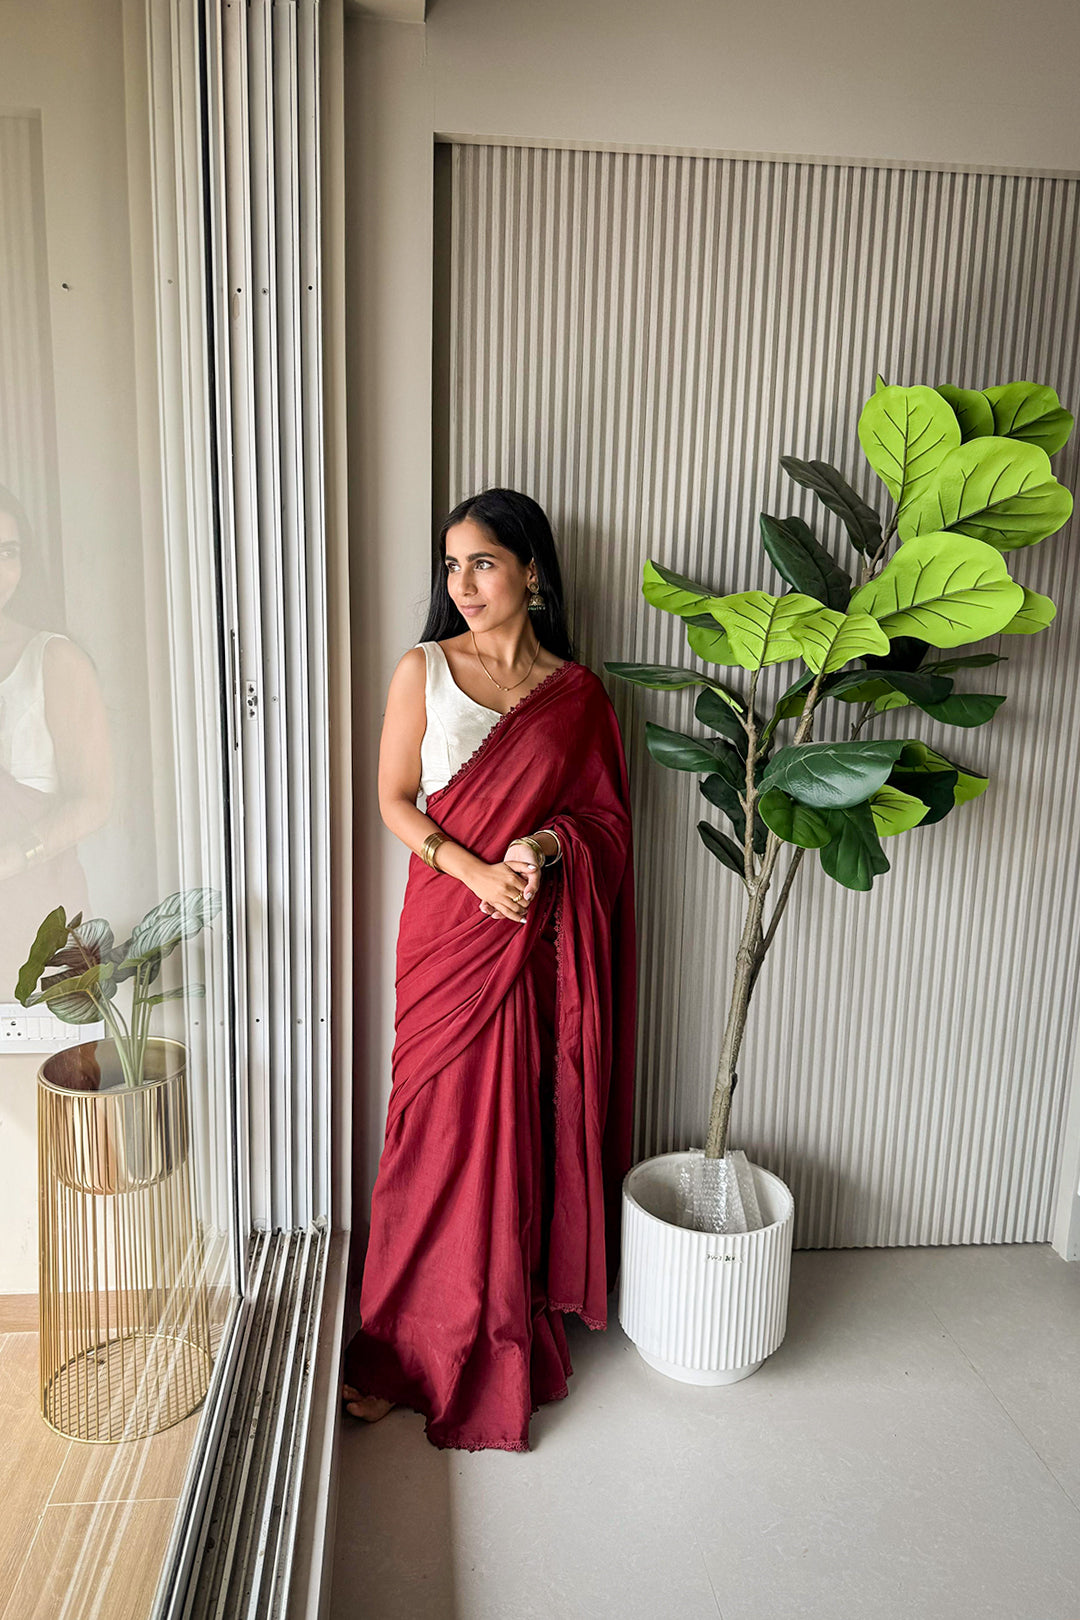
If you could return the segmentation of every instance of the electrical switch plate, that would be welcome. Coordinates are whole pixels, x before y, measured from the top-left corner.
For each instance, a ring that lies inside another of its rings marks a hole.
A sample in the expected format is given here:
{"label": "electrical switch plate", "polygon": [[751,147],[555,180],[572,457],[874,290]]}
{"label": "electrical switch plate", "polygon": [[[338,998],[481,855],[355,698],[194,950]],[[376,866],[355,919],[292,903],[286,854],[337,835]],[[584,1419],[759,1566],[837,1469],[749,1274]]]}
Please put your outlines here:
{"label": "electrical switch plate", "polygon": [[18,1002],[0,1003],[0,1053],[20,1051],[50,1053],[66,1047],[105,1038],[105,1023],[73,1025],[53,1017],[41,1007],[25,1008]]}

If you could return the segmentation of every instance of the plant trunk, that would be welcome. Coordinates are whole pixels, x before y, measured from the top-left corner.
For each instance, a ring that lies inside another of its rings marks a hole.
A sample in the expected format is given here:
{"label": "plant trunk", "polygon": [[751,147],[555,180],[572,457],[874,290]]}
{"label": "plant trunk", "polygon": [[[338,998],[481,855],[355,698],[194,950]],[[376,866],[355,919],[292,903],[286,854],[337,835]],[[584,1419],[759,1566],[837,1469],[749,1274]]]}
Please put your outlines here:
{"label": "plant trunk", "polygon": [[765,876],[751,896],[743,931],[737,954],[734,982],[714,1090],[705,1149],[705,1158],[722,1158],[726,1150],[731,1101],[737,1079],[736,1068],[745,1028],[750,997],[764,950],[762,919],[768,882]]}

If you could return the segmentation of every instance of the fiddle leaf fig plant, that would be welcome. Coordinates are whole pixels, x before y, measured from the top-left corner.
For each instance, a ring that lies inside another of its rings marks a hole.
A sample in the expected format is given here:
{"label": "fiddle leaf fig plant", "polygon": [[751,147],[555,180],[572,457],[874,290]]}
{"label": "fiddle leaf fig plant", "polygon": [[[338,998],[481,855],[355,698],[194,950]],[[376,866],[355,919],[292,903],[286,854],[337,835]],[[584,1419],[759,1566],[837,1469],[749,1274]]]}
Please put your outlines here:
{"label": "fiddle leaf fig plant", "polygon": [[[699,774],[701,795],[729,822],[732,835],[703,819],[697,829],[706,848],[744,885],[746,905],[713,1095],[704,1158],[722,1159],[750,997],[807,852],[815,852],[825,874],[844,887],[864,891],[891,868],[883,842],[930,825],[987,790],[988,778],[936,751],[920,738],[863,736],[878,717],[894,709],[917,708],[936,721],[968,731],[992,721],[1005,695],[955,690],[955,675],[1004,662],[997,652],[952,653],[997,634],[1032,635],[1047,629],[1056,614],[1052,601],[1013,579],[1006,557],[1055,535],[1072,515],[1073,496],[1054,476],[1049,459],[1066,444],[1075,421],[1051,387],[1024,381],[979,390],[953,386],[893,386],[879,378],[857,421],[859,443],[891,500],[878,512],[827,462],[782,456],[780,466],[842,526],[840,555],[801,517],[760,514],[761,543],[788,592],[749,590],[725,596],[648,558],[641,588],[649,604],[682,620],[689,651],[714,669],[607,661],[607,671],[636,685],[664,691],[700,687],[694,717],[713,734],[691,735],[647,721],[646,747],[660,766]],[[824,704],[848,705],[847,737],[815,742],[815,721]],[[805,667],[761,713],[765,670],[791,662]],[[766,908],[777,865],[786,855],[786,871],[768,915]],[[726,676],[733,667],[746,673],[745,686],[734,687]]]}
{"label": "fiddle leaf fig plant", "polygon": [[[205,988],[200,983],[151,992],[151,986],[159,979],[162,961],[183,941],[194,936],[217,917],[222,905],[220,892],[204,887],[175,893],[150,910],[123,944],[116,945],[111,925],[101,917],[84,921],[81,912],[68,919],[62,905],[50,912],[38,929],[31,951],[19,974],[15,995],[23,1006],[45,1005],[51,1015],[74,1025],[105,1021],[115,1043],[126,1086],[133,1087],[142,1082],[152,1009],[167,1001],[205,995]],[[131,981],[129,1010],[125,1017],[116,999],[120,985]]]}

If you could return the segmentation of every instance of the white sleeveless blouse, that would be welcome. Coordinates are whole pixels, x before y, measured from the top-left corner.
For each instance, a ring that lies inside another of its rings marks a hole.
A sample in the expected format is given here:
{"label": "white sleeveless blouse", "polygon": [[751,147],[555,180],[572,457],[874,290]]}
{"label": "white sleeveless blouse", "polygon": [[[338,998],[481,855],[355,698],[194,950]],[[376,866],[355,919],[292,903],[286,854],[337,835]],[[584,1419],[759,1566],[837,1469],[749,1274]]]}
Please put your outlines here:
{"label": "white sleeveless blouse", "polygon": [[43,659],[45,647],[51,639],[66,639],[54,632],[40,631],[30,639],[12,670],[0,683],[0,766],[18,782],[47,793],[56,793],[60,786],[53,741],[46,722]]}
{"label": "white sleeveless blouse", "polygon": [[427,665],[425,687],[426,725],[421,744],[421,770],[420,793],[425,798],[447,784],[462,764],[468,759],[501,716],[500,712],[478,703],[467,695],[453,679],[445,653],[437,640],[415,644],[423,648]]}

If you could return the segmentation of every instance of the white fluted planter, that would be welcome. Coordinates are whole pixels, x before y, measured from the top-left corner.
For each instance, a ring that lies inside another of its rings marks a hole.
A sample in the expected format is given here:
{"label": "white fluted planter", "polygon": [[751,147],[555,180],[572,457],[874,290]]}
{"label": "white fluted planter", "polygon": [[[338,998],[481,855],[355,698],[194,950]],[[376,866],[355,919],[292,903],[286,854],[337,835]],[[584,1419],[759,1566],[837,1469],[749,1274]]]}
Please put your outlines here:
{"label": "white fluted planter", "polygon": [[694,1155],[677,1151],[643,1161],[630,1170],[623,1183],[619,1321],[647,1364],[680,1381],[704,1385],[731,1384],[752,1374],[781,1343],[786,1327],[795,1204],[788,1188],[776,1175],[756,1165],[751,1165],[765,1226],[753,1232],[728,1235],[690,1231],[673,1223],[680,1166]]}

